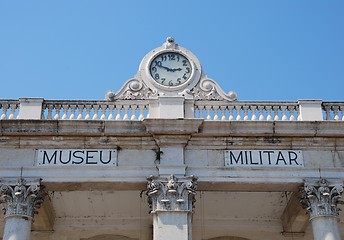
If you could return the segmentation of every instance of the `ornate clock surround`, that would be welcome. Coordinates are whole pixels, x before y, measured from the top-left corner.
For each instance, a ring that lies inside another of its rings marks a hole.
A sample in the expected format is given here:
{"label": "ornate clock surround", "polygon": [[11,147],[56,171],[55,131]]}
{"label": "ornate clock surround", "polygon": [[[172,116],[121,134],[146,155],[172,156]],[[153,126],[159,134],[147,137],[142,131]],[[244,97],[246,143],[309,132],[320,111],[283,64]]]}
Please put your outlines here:
{"label": "ornate clock surround", "polygon": [[[176,95],[186,89],[192,89],[199,81],[201,77],[202,73],[202,68],[200,63],[196,56],[190,51],[175,44],[173,38],[167,38],[167,41],[160,47],[154,49],[147,54],[142,60],[139,67],[139,73],[142,80],[148,87],[154,91],[156,91],[162,95]],[[174,53],[178,53],[182,55],[189,60],[192,70],[191,74],[188,80],[181,84],[176,86],[167,86],[160,84],[153,79],[150,72],[150,66],[152,61],[158,56],[164,53],[170,53],[168,52]]]}
{"label": "ornate clock surround", "polygon": [[[225,93],[217,83],[217,82],[207,76],[203,71],[199,60],[191,51],[179,46],[175,43],[173,38],[167,38],[166,42],[160,47],[154,49],[144,56],[140,64],[138,72],[135,76],[124,83],[120,90],[115,93],[111,90],[107,91],[105,97],[108,101],[123,100],[132,100],[157,99],[163,97],[181,98],[193,100],[228,101],[235,101],[237,98],[237,94],[233,91]],[[161,54],[170,52],[181,54],[189,61],[192,68],[192,73],[188,79],[179,85],[170,86],[162,85],[154,80],[150,72],[150,66],[152,61]]]}

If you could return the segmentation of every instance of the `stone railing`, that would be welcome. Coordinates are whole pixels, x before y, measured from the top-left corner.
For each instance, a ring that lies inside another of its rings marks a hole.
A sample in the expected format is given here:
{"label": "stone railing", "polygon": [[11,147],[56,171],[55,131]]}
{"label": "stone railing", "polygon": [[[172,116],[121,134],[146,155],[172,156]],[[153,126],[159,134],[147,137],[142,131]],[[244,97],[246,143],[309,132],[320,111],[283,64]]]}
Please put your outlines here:
{"label": "stone railing", "polygon": [[[31,119],[54,120],[140,120],[149,118],[150,106],[153,103],[148,100],[119,100],[115,101],[97,100],[50,100],[27,98],[21,98],[18,100],[0,100],[0,120],[11,119]],[[192,116],[210,121],[344,121],[344,102],[323,102],[319,100],[301,100],[296,102],[248,101],[236,101],[232,102],[226,101],[194,101],[194,108]],[[151,111],[155,110],[152,107]]]}
{"label": "stone railing", "polygon": [[324,102],[323,101],[322,106],[324,113],[324,120],[339,120],[344,121],[344,102]]}
{"label": "stone railing", "polygon": [[51,100],[43,102],[42,119],[51,120],[141,120],[148,117],[148,101],[140,100],[122,100],[117,102],[99,101],[84,101],[80,100],[76,101],[64,101]]}
{"label": "stone railing", "polygon": [[197,101],[195,104],[195,118],[202,118],[208,120],[221,120],[238,121],[242,120],[246,121],[250,120],[255,121],[277,121],[281,120],[286,121],[286,120],[293,121],[300,119],[299,107],[297,102],[248,102],[244,101],[232,102],[225,102],[219,101],[215,102],[207,101]]}
{"label": "stone railing", "polygon": [[18,116],[19,109],[20,103],[19,105],[19,100],[0,100],[0,120],[7,119],[16,119]]}

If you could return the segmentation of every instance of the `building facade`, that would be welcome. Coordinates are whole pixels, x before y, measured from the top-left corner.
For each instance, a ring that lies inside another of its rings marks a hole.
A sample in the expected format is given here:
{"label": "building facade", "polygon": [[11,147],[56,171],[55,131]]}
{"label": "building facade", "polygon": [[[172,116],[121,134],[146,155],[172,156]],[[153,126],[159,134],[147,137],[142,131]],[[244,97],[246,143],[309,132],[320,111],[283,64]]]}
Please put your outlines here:
{"label": "building facade", "polygon": [[320,100],[301,100],[293,102],[239,101],[235,92],[226,93],[215,81],[207,77],[197,57],[190,51],[177,45],[171,37],[164,44],[148,53],[143,59],[135,76],[127,81],[117,93],[110,91],[106,93],[106,100],[93,101],[63,100],[50,100],[35,98],[23,98],[16,100],[0,100],[0,198],[4,211],[1,221],[3,240],[58,240],[129,240],[133,239],[228,240],[291,240],[296,239],[337,240],[344,236],[343,218],[339,213],[340,198],[343,191],[344,167],[344,102],[324,102]]}

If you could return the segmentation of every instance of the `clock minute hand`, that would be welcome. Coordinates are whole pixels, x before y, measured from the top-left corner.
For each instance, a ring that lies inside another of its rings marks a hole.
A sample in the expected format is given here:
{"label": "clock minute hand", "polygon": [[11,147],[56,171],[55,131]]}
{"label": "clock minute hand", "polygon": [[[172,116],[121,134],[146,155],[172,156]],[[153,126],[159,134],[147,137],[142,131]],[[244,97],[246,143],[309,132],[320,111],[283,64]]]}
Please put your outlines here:
{"label": "clock minute hand", "polygon": [[160,64],[156,65],[161,68],[166,69],[169,73],[169,71],[173,71],[174,70]]}

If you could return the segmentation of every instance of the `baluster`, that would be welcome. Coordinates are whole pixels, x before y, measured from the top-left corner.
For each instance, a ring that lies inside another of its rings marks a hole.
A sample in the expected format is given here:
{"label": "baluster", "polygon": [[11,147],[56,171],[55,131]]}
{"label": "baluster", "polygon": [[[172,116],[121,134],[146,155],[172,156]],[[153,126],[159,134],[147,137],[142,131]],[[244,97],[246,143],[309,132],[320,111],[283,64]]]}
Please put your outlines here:
{"label": "baluster", "polygon": [[145,105],[139,105],[139,109],[140,113],[138,120],[143,120],[144,118],[144,113]]}
{"label": "baluster", "polygon": [[99,106],[100,105],[97,104],[93,105],[94,113],[94,114],[92,118],[92,120],[98,120],[98,114]]}
{"label": "baluster", "polygon": [[300,121],[301,121],[301,118],[299,106],[296,106],[297,116],[297,120]]}
{"label": "baluster", "polygon": [[64,120],[68,119],[67,113],[68,111],[69,106],[66,104],[64,105],[62,105],[63,110],[64,112],[61,119]]}
{"label": "baluster", "polygon": [[116,108],[117,114],[115,119],[117,120],[121,120],[121,115],[120,114],[122,107],[122,105],[116,105]]}
{"label": "baluster", "polygon": [[289,120],[291,121],[295,121],[296,120],[294,114],[294,108],[296,107],[292,106],[288,106],[288,109],[290,113],[290,119]]}
{"label": "baluster", "polygon": [[[45,118],[45,111],[47,106],[45,105],[47,104],[42,104],[41,118],[39,119],[43,120],[47,120]],[[18,116],[17,117],[18,119]]]}
{"label": "baluster", "polygon": [[129,106],[130,105],[124,105],[124,113],[123,120],[129,120],[128,112]]}
{"label": "baluster", "polygon": [[336,106],[333,106],[334,116],[334,120],[338,121],[339,120],[338,109],[340,107]]}
{"label": "baluster", "polygon": [[203,110],[204,112],[205,106],[203,105],[198,105],[199,113],[199,117],[200,119],[204,119],[203,114]]}
{"label": "baluster", "polygon": [[56,106],[55,104],[55,110],[56,112],[55,113],[54,120],[59,120],[60,118],[60,113],[61,105],[57,104]]}
{"label": "baluster", "polygon": [[218,111],[219,107],[217,106],[213,106],[214,113],[214,117],[213,120],[219,120]]}
{"label": "baluster", "polygon": [[70,120],[74,120],[75,118],[76,105],[70,105],[71,110],[71,114],[69,118]]}
{"label": "baluster", "polygon": [[249,116],[248,115],[249,106],[243,106],[244,114],[244,121],[246,121],[250,120]]}
{"label": "baluster", "polygon": [[271,111],[271,106],[265,106],[265,108],[267,112],[267,119],[265,120],[270,121],[272,120]]}
{"label": "baluster", "polygon": [[342,115],[342,119],[340,120],[344,121],[344,114],[342,106],[340,106],[339,110],[340,110]]}
{"label": "baluster", "polygon": [[211,120],[210,111],[210,109],[213,107],[211,105],[207,105],[206,107],[205,105],[206,113],[206,120]]}
{"label": "baluster", "polygon": [[282,114],[282,121],[284,121],[288,120],[288,118],[286,114],[287,106],[281,106]]}
{"label": "baluster", "polygon": [[264,106],[259,106],[257,107],[258,109],[259,115],[259,119],[257,120],[261,121],[264,121],[265,119],[263,111],[264,110]]}
{"label": "baluster", "polygon": [[8,119],[15,119],[15,111],[17,108],[17,104],[10,104],[11,111],[10,112]]}
{"label": "baluster", "polygon": [[228,121],[229,119],[229,121],[233,121],[234,120],[233,111],[234,106],[230,105],[229,107],[228,105],[229,115]]}
{"label": "baluster", "polygon": [[3,112],[1,116],[1,120],[7,119],[7,116],[8,104],[4,104],[3,107]]}
{"label": "baluster", "polygon": [[222,114],[221,120],[223,121],[226,120],[226,106],[220,106],[220,107]]}
{"label": "baluster", "polygon": [[114,105],[112,104],[109,105],[109,110],[110,112],[108,118],[108,120],[114,120],[113,112],[114,108]]}
{"label": "baluster", "polygon": [[241,113],[241,106],[237,105],[236,107],[235,105],[235,109],[237,114],[236,120],[238,121],[241,121],[242,120]]}
{"label": "baluster", "polygon": [[78,120],[82,120],[83,118],[83,113],[85,106],[86,105],[81,104],[83,105],[77,105],[78,111],[77,121]]}
{"label": "baluster", "polygon": [[251,111],[252,116],[251,119],[253,121],[257,121],[256,110],[257,112],[257,106],[250,106],[249,108]]}
{"label": "baluster", "polygon": [[106,114],[105,116],[106,109],[109,107],[105,104],[102,104],[101,107],[102,114],[100,118],[100,120],[106,120]]}
{"label": "baluster", "polygon": [[273,106],[272,109],[273,107],[274,117],[274,121],[276,121],[280,120],[279,116],[278,115],[279,106]]}
{"label": "baluster", "polygon": [[53,109],[53,105],[49,104],[51,105],[49,105],[45,107],[49,110],[48,111],[46,119],[48,120],[52,120],[53,119],[52,114]]}
{"label": "baluster", "polygon": [[132,106],[134,105],[131,105],[132,113],[130,120],[137,120],[136,113],[137,108],[138,110],[138,106],[136,105]]}
{"label": "baluster", "polygon": [[85,121],[86,120],[90,120],[91,118],[90,113],[92,106],[90,105],[85,105],[86,109]]}
{"label": "baluster", "polygon": [[325,106],[326,116],[326,120],[332,120],[331,113],[331,106]]}
{"label": "baluster", "polygon": [[146,118],[149,118],[150,117],[149,110],[149,105],[145,105],[145,109],[147,109],[147,114]]}

